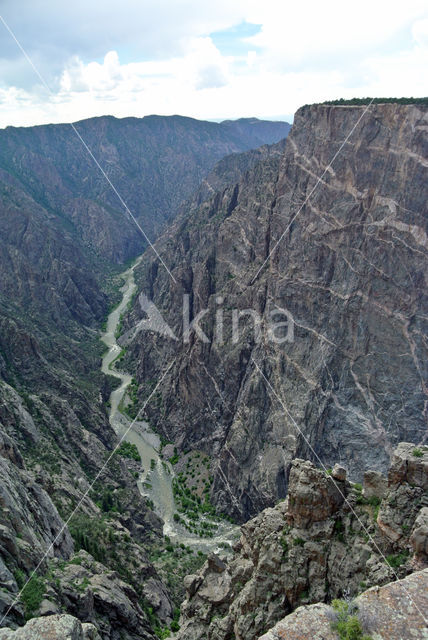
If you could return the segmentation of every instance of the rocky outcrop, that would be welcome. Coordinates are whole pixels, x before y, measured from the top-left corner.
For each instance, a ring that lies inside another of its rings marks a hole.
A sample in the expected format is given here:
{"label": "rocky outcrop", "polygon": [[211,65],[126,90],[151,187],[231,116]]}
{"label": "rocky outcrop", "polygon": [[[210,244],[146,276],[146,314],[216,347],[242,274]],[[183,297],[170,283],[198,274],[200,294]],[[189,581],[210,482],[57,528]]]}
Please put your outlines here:
{"label": "rocky outcrop", "polygon": [[[403,638],[413,638],[417,640],[426,640],[426,621],[424,617],[428,607],[428,569],[413,574],[399,581],[380,587],[375,587],[361,594],[352,604],[353,615],[360,619],[360,629],[370,637],[392,640],[403,640]],[[338,636],[333,627],[336,616],[335,611],[327,605],[320,604],[301,607],[278,623],[275,627],[259,638],[259,640],[337,640]]]}
{"label": "rocky outcrop", "polygon": [[[8,402],[0,405],[0,507],[0,625],[22,624],[30,616],[70,612],[83,622],[91,621],[96,624],[103,640],[111,640],[119,628],[127,640],[152,638],[152,624],[166,624],[173,619],[173,607],[169,595],[148,557],[148,549],[161,542],[161,521],[150,509],[136,488],[135,479],[123,460],[115,458],[104,472],[102,485],[96,485],[86,497],[93,477],[91,469],[98,469],[103,466],[108,450],[94,434],[84,429],[69,406],[58,407],[65,442],[55,445],[50,438],[58,435],[58,424],[50,407],[34,397],[25,405],[17,392],[3,383],[3,397]],[[84,496],[78,511],[66,526],[62,517],[68,516]],[[77,556],[73,556],[73,547],[83,548]],[[16,441],[24,446],[26,462]],[[33,419],[28,409],[29,405],[37,419]],[[81,456],[75,455],[81,446]],[[152,613],[149,621],[149,607]]]}
{"label": "rocky outcrop", "polygon": [[[149,381],[159,379],[172,362],[172,367],[159,389],[160,399],[148,407],[152,421],[167,440],[173,440],[178,450],[201,449],[213,457],[213,482],[211,498],[220,509],[243,521],[286,495],[289,464],[294,457],[321,459],[328,467],[335,462],[347,467],[351,479],[361,481],[366,470],[385,472],[397,441],[422,442],[426,431],[426,380],[422,364],[426,359],[425,328],[427,241],[425,186],[427,178],[426,142],[427,108],[422,105],[375,104],[362,116],[364,107],[316,105],[299,109],[282,153],[268,155],[239,175],[237,181],[224,188],[224,181],[208,201],[193,209],[158,241],[157,249],[175,279],[148,253],[136,276],[142,292],[154,302],[179,340],[148,332],[131,333],[144,314],[137,300],[125,326],[124,343],[128,348],[127,368],[136,370],[141,401],[148,395]],[[274,309],[286,309],[295,334],[279,344],[268,331]],[[183,340],[183,295],[188,295],[190,322],[206,309],[200,325],[208,341],[191,332],[188,340]],[[260,317],[260,340],[249,315],[240,318],[238,340],[232,336],[232,310],[245,314],[250,309]],[[215,320],[222,316],[224,325],[220,336]],[[351,130],[353,135],[342,145]]]}
{"label": "rocky outcrop", "polygon": [[[402,483],[389,485],[384,500],[363,497],[361,485],[351,483],[344,478],[343,469],[336,469],[335,476],[315,467],[310,461],[294,460],[291,467],[287,499],[276,506],[265,510],[241,527],[241,537],[232,558],[227,560],[209,559],[199,574],[186,578],[187,598],[182,607],[180,640],[231,640],[255,640],[279,620],[303,604],[329,602],[335,598],[353,598],[369,586],[385,584],[427,565],[415,546],[423,552],[426,542],[423,513],[419,514],[421,499],[426,499],[425,478],[416,473],[404,477]],[[398,539],[391,540],[382,527],[381,513],[387,508],[394,514],[394,522],[406,520],[408,527]],[[394,455],[390,474],[394,477],[395,470],[409,451],[409,445],[400,444]],[[327,624],[324,613],[328,610],[323,606],[313,609]],[[411,486],[405,478],[419,478],[419,485]],[[418,463],[422,469],[428,455],[428,449]],[[313,627],[313,615],[309,612],[308,633]],[[407,502],[400,501],[401,490],[407,491]],[[290,620],[299,620],[297,614]]]}
{"label": "rocky outcrop", "polygon": [[[87,623],[92,623],[97,629],[99,634],[103,640],[109,640],[121,633],[123,638],[127,640],[151,640],[154,636],[147,614],[142,607],[141,592],[137,593],[133,587],[122,579],[118,573],[110,570],[104,565],[96,561],[87,553],[80,551],[66,566],[56,563],[51,566],[52,578],[46,593],[46,598],[55,609],[65,611]],[[171,603],[165,598],[168,608],[167,614],[164,619],[172,619]],[[160,592],[161,585],[157,585],[156,594]],[[139,559],[135,554],[134,559],[137,564]]]}
{"label": "rocky outcrop", "polygon": [[389,544],[391,548],[402,540],[407,540],[411,529],[419,513],[420,530],[414,540],[421,553],[423,546],[421,536],[424,530],[423,523],[425,510],[428,505],[428,446],[419,448],[409,443],[400,443],[393,455],[391,466],[388,473],[388,490],[386,499],[382,501],[377,520],[377,524],[383,537]]}
{"label": "rocky outcrop", "polygon": [[42,572],[46,571],[49,560],[55,557],[67,560],[73,552],[73,541],[49,496],[44,490],[25,469],[20,453],[10,437],[0,431],[0,553],[0,617],[4,623],[11,619],[23,619],[23,604],[15,600],[20,588],[17,582],[17,576],[19,572],[23,575],[31,573],[40,566]]}
{"label": "rocky outcrop", "polygon": [[15,631],[4,629],[0,629],[0,640],[101,640],[94,626],[90,624],[81,624],[81,622],[72,616],[65,614],[60,615],[55,615],[40,619],[36,618],[31,620],[22,628]]}

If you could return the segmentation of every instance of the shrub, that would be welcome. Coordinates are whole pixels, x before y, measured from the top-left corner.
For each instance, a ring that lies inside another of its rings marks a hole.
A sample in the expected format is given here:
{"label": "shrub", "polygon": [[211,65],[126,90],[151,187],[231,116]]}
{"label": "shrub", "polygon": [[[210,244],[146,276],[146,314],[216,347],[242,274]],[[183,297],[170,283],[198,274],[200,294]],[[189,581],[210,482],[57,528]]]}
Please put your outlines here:
{"label": "shrub", "polygon": [[126,441],[123,441],[118,448],[116,452],[120,456],[132,459],[138,462],[141,462],[141,458],[138,452],[137,446],[136,445]]}
{"label": "shrub", "polygon": [[84,514],[74,516],[69,525],[69,529],[75,543],[75,549],[77,553],[81,548],[89,553],[98,561],[103,562],[106,557],[106,546],[103,544],[108,533],[105,523],[95,518],[91,518]]}
{"label": "shrub", "polygon": [[355,614],[355,609],[352,604],[342,600],[333,600],[332,604],[335,614],[335,618],[331,625],[332,629],[339,635],[340,640],[372,640],[370,636],[364,635],[359,619]]}
{"label": "shrub", "polygon": [[305,543],[304,539],[298,537],[293,540],[293,545],[296,546],[303,546]]}
{"label": "shrub", "polygon": [[24,586],[20,597],[25,609],[25,616],[28,620],[36,612],[42,602],[45,590],[45,583],[43,579],[33,575],[25,586]]}
{"label": "shrub", "polygon": [[412,454],[413,452],[413,456],[417,457],[421,457],[423,456],[423,452],[421,449],[417,448],[414,448]]}
{"label": "shrub", "polygon": [[406,549],[400,553],[388,555],[386,558],[387,564],[393,568],[397,568],[401,566],[401,565],[405,563],[408,557],[409,553]]}

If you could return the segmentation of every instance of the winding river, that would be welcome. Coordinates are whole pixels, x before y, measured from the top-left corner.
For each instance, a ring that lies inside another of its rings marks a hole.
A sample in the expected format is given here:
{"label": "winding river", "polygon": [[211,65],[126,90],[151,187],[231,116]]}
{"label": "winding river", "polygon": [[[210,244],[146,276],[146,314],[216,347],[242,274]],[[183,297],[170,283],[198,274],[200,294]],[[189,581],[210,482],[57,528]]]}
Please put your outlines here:
{"label": "winding river", "polygon": [[169,536],[174,543],[181,543],[205,551],[220,551],[226,545],[235,542],[239,528],[225,521],[220,521],[213,538],[202,538],[190,533],[181,525],[174,520],[176,509],[172,487],[174,472],[172,465],[160,458],[160,440],[158,435],[153,432],[146,421],[137,421],[132,424],[129,418],[120,411],[121,402],[126,400],[126,392],[132,380],[132,375],[119,369],[117,359],[123,351],[117,342],[116,333],[122,315],[126,310],[136,290],[134,271],[142,259],[140,256],[133,265],[122,274],[124,283],[121,289],[122,299],[120,303],[108,316],[106,330],[100,338],[108,348],[103,357],[101,370],[105,374],[114,376],[120,380],[120,385],[110,394],[110,404],[109,421],[119,438],[126,434],[124,439],[137,447],[141,460],[141,469],[137,482],[140,493],[153,501],[155,511],[164,521],[163,535]]}

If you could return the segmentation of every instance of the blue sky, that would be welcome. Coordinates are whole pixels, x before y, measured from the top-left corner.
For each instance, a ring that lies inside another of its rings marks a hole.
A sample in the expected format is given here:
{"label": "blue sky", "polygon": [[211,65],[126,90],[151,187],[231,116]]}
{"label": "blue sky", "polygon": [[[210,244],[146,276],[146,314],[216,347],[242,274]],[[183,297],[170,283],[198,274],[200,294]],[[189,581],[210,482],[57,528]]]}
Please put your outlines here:
{"label": "blue sky", "polygon": [[115,0],[66,2],[55,0],[2,0],[0,13],[52,91],[47,91],[4,26],[0,22],[0,126],[70,121],[102,114],[142,116],[152,113],[185,115],[207,119],[221,119],[254,116],[262,118],[290,117],[300,105],[339,97],[428,95],[428,6],[425,0],[408,0],[404,3],[393,0],[361,0],[357,3],[336,0],[297,2],[286,0],[218,0],[215,4],[196,0]]}

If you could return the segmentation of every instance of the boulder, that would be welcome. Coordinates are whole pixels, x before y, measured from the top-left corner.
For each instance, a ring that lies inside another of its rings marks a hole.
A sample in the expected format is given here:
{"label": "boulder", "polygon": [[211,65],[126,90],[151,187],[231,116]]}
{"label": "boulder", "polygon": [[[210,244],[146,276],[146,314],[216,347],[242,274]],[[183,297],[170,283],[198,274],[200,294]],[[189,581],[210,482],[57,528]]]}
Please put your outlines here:
{"label": "boulder", "polygon": [[382,499],[385,497],[387,490],[387,480],[383,474],[377,471],[368,470],[364,473],[363,488],[363,493],[364,497],[368,499],[372,497],[376,497]]}
{"label": "boulder", "polygon": [[260,640],[337,640],[337,634],[331,629],[331,609],[328,605],[322,604],[315,604],[313,605],[300,607],[291,614],[279,622],[269,631],[259,638]]}
{"label": "boulder", "polygon": [[[352,604],[352,614],[358,618],[362,632],[374,638],[393,640],[402,640],[407,637],[416,640],[427,640],[424,614],[428,609],[428,569],[413,574],[402,580],[390,583],[382,587],[374,587],[361,594]],[[337,640],[338,636],[332,628],[336,615],[332,608],[323,603],[300,607],[284,618],[257,640]]]}
{"label": "boulder", "polygon": [[420,511],[416,519],[415,524],[410,539],[414,552],[418,557],[428,562],[428,507],[423,507]]}
{"label": "boulder", "polygon": [[341,482],[345,482],[347,473],[346,469],[340,465],[336,463],[333,468],[332,471],[331,475],[334,479],[339,481]]}
{"label": "boulder", "polygon": [[297,459],[292,464],[289,480],[288,501],[288,513],[290,525],[304,529],[317,521],[324,520],[338,511],[343,503],[344,497],[330,476],[326,475],[322,470],[316,468],[311,462]]}
{"label": "boulder", "polygon": [[76,618],[67,614],[59,614],[41,618],[34,618],[27,622],[25,626],[16,630],[6,629],[0,629],[0,640],[101,640],[95,627],[91,624],[83,624]]}
{"label": "boulder", "polygon": [[418,447],[411,443],[402,442],[397,447],[394,452],[388,474],[388,485],[392,486],[405,483],[422,488],[424,491],[428,490],[428,446]]}

